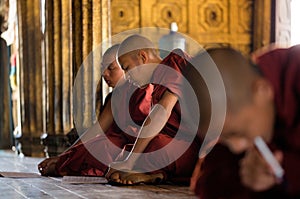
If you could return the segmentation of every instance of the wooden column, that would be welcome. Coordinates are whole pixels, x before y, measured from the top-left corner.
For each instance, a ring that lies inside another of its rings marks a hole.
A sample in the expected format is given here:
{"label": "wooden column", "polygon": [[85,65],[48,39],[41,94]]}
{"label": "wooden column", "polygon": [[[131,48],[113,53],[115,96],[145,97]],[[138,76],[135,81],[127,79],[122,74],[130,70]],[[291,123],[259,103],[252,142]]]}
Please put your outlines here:
{"label": "wooden column", "polygon": [[70,0],[62,0],[62,15],[61,13],[62,21],[62,33],[61,37],[62,45],[62,74],[61,72],[62,80],[62,115],[63,133],[65,134],[70,131],[70,130],[73,126],[72,111],[71,106],[72,108],[72,78],[73,74],[72,67],[72,47],[71,49],[72,44],[71,19],[71,10],[72,6]]}
{"label": "wooden column", "polygon": [[54,31],[54,24],[50,22],[54,19],[53,6],[53,1],[46,1],[45,9],[46,17],[45,42],[45,48],[46,70],[46,85],[47,95],[46,99],[47,103],[46,104],[48,112],[46,113],[47,121],[46,133],[51,134],[50,132],[55,132],[55,128],[54,115],[55,111],[54,106],[54,97],[55,99],[54,90],[54,64]]}
{"label": "wooden column", "polygon": [[1,38],[0,39],[0,102],[2,106],[0,109],[0,149],[6,149],[11,148],[12,144],[12,127],[11,122],[12,117],[10,108],[11,108],[10,94],[9,81],[9,59],[8,48],[5,41]]}
{"label": "wooden column", "polygon": [[45,150],[46,154],[52,156],[64,150],[65,149],[59,149],[63,142],[59,141],[63,138],[63,127],[62,116],[63,118],[62,105],[63,100],[62,97],[62,56],[62,52],[63,52],[61,39],[62,35],[62,18],[61,20],[62,5],[61,1],[46,1],[45,9],[46,17],[45,44],[46,58],[46,91],[47,95],[46,99],[47,103],[47,110],[46,115],[47,125],[45,135],[42,140],[44,145],[47,146]]}
{"label": "wooden column", "polygon": [[[108,32],[108,30],[107,29],[103,29],[102,24],[102,18],[101,14],[103,13],[101,9],[104,7],[100,4],[104,1],[98,0],[94,0],[93,3],[93,16],[92,25],[93,33],[92,38],[93,36],[93,42],[92,46],[93,50],[93,61],[94,65],[93,70],[93,92],[95,96],[93,99],[93,102],[95,111],[93,111],[93,116],[91,117],[96,118],[100,113],[100,109],[102,102],[102,91],[101,86],[102,88],[100,65],[101,67],[102,44],[102,33],[104,32]],[[94,122],[96,122],[95,120],[94,118]]]}
{"label": "wooden column", "polygon": [[[102,24],[102,48],[101,46],[102,53],[111,45],[112,41],[111,41],[114,34],[112,30],[113,19],[112,14],[116,12],[112,9],[114,3],[119,3],[115,1],[117,0],[111,1],[113,0],[102,0],[101,2]],[[102,95],[101,97],[103,102],[105,99],[105,98],[110,91],[111,93],[111,88],[108,87],[107,84],[102,84],[101,88],[100,86],[102,93]],[[101,112],[96,113],[99,115],[100,113]]]}
{"label": "wooden column", "polygon": [[[76,76],[74,89],[74,94],[76,97],[74,103],[74,113],[75,125],[77,130],[79,134],[83,133],[86,129],[92,125],[95,120],[96,116],[95,111],[95,104],[96,82],[99,78],[100,71],[96,69],[99,64],[98,56],[96,56],[98,52],[97,46],[100,44],[101,38],[101,1],[97,0],[97,1],[82,0],[81,10],[82,14],[81,16],[82,20],[81,42],[82,52],[82,63],[80,63],[80,67],[76,73]],[[76,66],[77,68],[79,63],[78,62]],[[79,36],[77,32],[76,34]]]}
{"label": "wooden column", "polygon": [[[110,26],[108,21],[110,20],[110,10],[109,8],[110,0],[82,0],[81,4],[81,27],[82,27],[81,31],[75,33],[77,37],[81,37],[81,41],[80,45],[77,45],[78,52],[81,52],[82,58],[81,63],[77,62],[76,65],[77,69],[76,74],[76,84],[74,87],[74,95],[76,96],[74,100],[74,118],[77,131],[81,134],[83,132],[95,122],[97,113],[96,100],[97,98],[101,100],[102,95],[97,93],[97,84],[100,83],[99,88],[101,88],[101,75],[100,66],[101,56],[103,52],[104,46],[107,48],[107,41],[109,41],[110,33]],[[105,39],[105,45],[101,42]],[[80,63],[81,68],[78,67]],[[80,51],[79,47],[82,47]]]}
{"label": "wooden column", "polygon": [[82,130],[86,129],[92,125],[93,121],[92,117],[93,107],[93,102],[91,96],[93,96],[93,85],[92,87],[93,79],[93,62],[92,57],[89,57],[90,53],[92,53],[93,42],[93,34],[92,23],[93,19],[92,10],[92,5],[93,7],[92,1],[87,0],[83,0],[82,2],[83,24],[83,51],[83,65],[80,67],[84,67],[83,82],[83,87],[82,91],[83,91],[82,95],[81,100],[83,100],[83,117],[81,122],[82,126],[80,125],[82,129],[77,129],[82,131],[80,133],[84,132]]}
{"label": "wooden column", "polygon": [[[9,76],[9,49],[4,39],[0,38],[0,103],[2,106],[0,109],[0,149],[6,149],[12,146],[12,132],[10,104],[10,99]],[[7,5],[8,1],[4,1],[0,1],[0,34],[7,29],[8,8]]]}
{"label": "wooden column", "polygon": [[[107,23],[103,23],[103,18],[110,20],[108,6],[110,0],[65,0],[45,1],[45,33],[41,35],[41,15],[40,0],[28,1],[18,1],[18,6],[20,34],[20,63],[21,67],[20,76],[21,98],[22,128],[23,135],[21,141],[29,145],[34,138],[34,145],[41,147],[40,142],[40,136],[42,135],[44,145],[46,145],[49,155],[55,155],[62,152],[66,147],[66,135],[73,127],[74,120],[78,123],[80,133],[91,125],[95,119],[95,102],[96,84],[100,78],[100,58],[99,54],[102,54],[102,47],[99,51],[99,46],[104,37],[108,37],[110,34]],[[81,84],[74,86],[77,75],[82,73]],[[78,72],[83,64],[88,66],[83,72]],[[25,155],[32,155],[34,152],[27,147],[29,151]],[[91,53],[94,49],[96,51],[91,57]],[[42,154],[42,150],[35,150]],[[27,141],[24,137],[28,137]],[[44,61],[41,60],[43,56]]]}
{"label": "wooden column", "polygon": [[23,153],[26,155],[40,156],[42,152],[40,142],[40,137],[43,132],[43,120],[42,91],[43,84],[42,79],[41,45],[41,35],[40,12],[40,0],[25,0],[23,1],[18,1],[18,10],[19,32],[19,42],[20,83],[21,111],[22,135],[19,140],[22,145]]}
{"label": "wooden column", "polygon": [[72,98],[73,104],[73,113],[75,126],[77,129],[77,123],[83,119],[82,114],[82,106],[77,105],[77,103],[76,99],[80,99],[81,97],[81,88],[79,85],[75,84],[77,79],[76,78],[79,73],[78,72],[83,61],[82,53],[83,55],[82,48],[83,45],[82,40],[83,29],[82,22],[82,1],[80,0],[76,0],[72,1],[72,35],[73,63],[73,94],[73,100]]}
{"label": "wooden column", "polygon": [[54,66],[48,66],[50,67],[54,67],[54,71],[53,76],[49,77],[54,79],[54,118],[55,129],[54,135],[62,134],[63,130],[62,115],[62,65],[62,38],[61,40],[62,33],[61,28],[62,30],[62,26],[61,11],[62,13],[61,1],[60,1],[55,0],[53,6],[53,16],[54,44]]}
{"label": "wooden column", "polygon": [[291,36],[290,32],[291,24],[290,0],[254,0],[254,12],[253,17],[254,21],[253,28],[253,50],[256,50],[271,43],[275,43],[279,46],[286,47],[290,45]]}
{"label": "wooden column", "polygon": [[47,118],[46,139],[43,140],[43,144],[47,146],[47,153],[51,156],[62,152],[68,147],[65,135],[70,131],[73,126],[72,113],[72,102],[71,98],[72,94],[73,71],[72,62],[72,29],[72,1],[68,0],[63,0],[61,1],[46,1],[46,32],[45,32],[46,66],[47,84],[46,88],[47,98],[46,96],[47,104]]}
{"label": "wooden column", "polygon": [[253,49],[254,51],[260,48],[269,44],[270,44],[271,40],[271,16],[272,18],[271,11],[271,4],[272,6],[271,0],[254,0],[254,4],[253,23]]}

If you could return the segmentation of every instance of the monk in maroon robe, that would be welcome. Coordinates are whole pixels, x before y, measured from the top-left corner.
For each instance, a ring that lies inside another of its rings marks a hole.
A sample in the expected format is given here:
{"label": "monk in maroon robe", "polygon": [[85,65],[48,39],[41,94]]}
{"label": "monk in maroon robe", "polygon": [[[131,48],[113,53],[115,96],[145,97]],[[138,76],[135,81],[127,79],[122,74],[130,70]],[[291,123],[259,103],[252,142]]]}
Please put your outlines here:
{"label": "monk in maroon robe", "polygon": [[[220,139],[221,144],[217,145],[205,158],[200,160],[195,170],[192,188],[199,197],[204,199],[225,198],[300,198],[300,93],[300,45],[285,49],[274,49],[256,57],[254,65],[237,52],[230,49],[214,49],[208,51],[218,67],[223,77],[225,86],[227,90],[228,100],[227,118]],[[284,178],[278,179],[269,165],[254,146],[253,141],[256,136],[261,136],[268,144],[277,160],[284,170]]]}
{"label": "monk in maroon robe", "polygon": [[106,176],[108,180],[116,183],[127,184],[133,184],[142,182],[147,183],[154,183],[175,178],[185,178],[189,179],[191,175],[198,156],[198,152],[200,147],[200,141],[196,136],[197,128],[193,131],[188,119],[189,117],[185,108],[186,100],[183,96],[184,91],[183,86],[184,79],[182,73],[188,65],[188,61],[189,57],[179,49],[172,52],[163,60],[161,60],[152,42],[143,36],[137,35],[132,35],[122,42],[118,51],[118,60],[130,81],[142,87],[151,83],[155,86],[152,95],[152,108],[143,125],[141,128],[136,141],[131,152],[124,161],[115,162],[110,165],[110,170]]}
{"label": "monk in maroon robe", "polygon": [[[119,46],[115,45],[106,51],[103,56],[102,65],[104,79],[110,87],[115,87],[113,92],[108,95],[97,124],[96,124],[85,132],[79,141],[65,152],[57,157],[52,157],[45,160],[38,165],[40,171],[42,175],[57,175],[61,176],[66,175],[90,175],[103,176],[107,170],[108,164],[114,161],[118,156],[120,159],[120,153],[124,152],[123,148],[134,143],[135,139],[134,135],[138,129],[127,125],[130,117],[137,125],[141,125],[145,118],[148,114],[150,109],[151,97],[153,86],[151,85],[145,88],[140,89],[126,81],[123,78],[124,73],[115,60],[117,50]],[[112,97],[121,99],[120,103],[113,105],[118,110],[113,116],[113,110],[111,109]],[[126,101],[128,101],[130,105],[129,110]]]}
{"label": "monk in maroon robe", "polygon": [[[56,169],[59,174],[68,175],[79,175],[100,176],[104,176],[109,164],[117,159],[123,151],[123,148],[134,143],[137,132],[135,128],[128,127],[124,130],[119,127],[120,126],[124,127],[127,118],[121,117],[124,115],[126,104],[117,104],[118,114],[113,116],[118,118],[120,124],[117,124],[115,120],[114,120],[109,129],[105,133],[105,135],[99,135],[87,142],[77,145],[71,149],[59,156],[59,159],[56,164]],[[141,89],[137,89],[133,94],[129,100],[130,105],[129,110],[130,116],[137,125],[141,125],[150,110],[151,96],[153,88],[151,84],[147,88]],[[130,97],[125,94],[130,93],[129,89],[136,89],[136,87],[127,82],[121,88],[115,88],[113,92],[120,92],[119,98],[123,101],[128,97]]]}

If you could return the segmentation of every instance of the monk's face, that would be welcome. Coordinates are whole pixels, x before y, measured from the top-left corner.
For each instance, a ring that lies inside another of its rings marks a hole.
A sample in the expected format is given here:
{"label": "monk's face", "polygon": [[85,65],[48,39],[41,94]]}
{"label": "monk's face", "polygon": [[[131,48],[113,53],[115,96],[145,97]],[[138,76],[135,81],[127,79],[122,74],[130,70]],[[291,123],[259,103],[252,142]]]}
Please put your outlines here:
{"label": "monk's face", "polygon": [[147,56],[149,56],[145,52],[141,55],[140,51],[134,54],[128,53],[119,57],[119,63],[122,68],[125,72],[125,76],[130,82],[139,87],[146,86],[144,85],[148,84],[150,79],[151,79],[152,74],[151,67],[152,69],[151,64],[150,64],[146,61],[149,60]]}
{"label": "monk's face", "polygon": [[220,137],[220,141],[229,147],[232,152],[236,153],[240,153],[248,149],[251,145],[254,139],[259,133],[260,132],[255,130],[251,130],[255,125],[255,121],[250,121],[251,115],[254,113],[251,113],[251,109],[249,108],[244,108],[238,112],[232,113],[227,113],[227,114],[224,125],[223,130]]}
{"label": "monk's face", "polygon": [[263,87],[257,89],[253,96],[253,100],[248,104],[233,112],[228,111],[225,121],[224,127],[220,137],[220,141],[226,144],[230,148],[233,153],[239,153],[244,151],[253,146],[254,140],[256,136],[260,136],[264,138],[267,142],[271,140],[273,131],[274,121],[274,109],[273,94],[270,87],[266,87],[264,84]]}
{"label": "monk's face", "polygon": [[117,63],[115,60],[114,62],[109,65],[103,72],[102,75],[105,81],[108,85],[109,87],[113,87],[114,88],[119,80],[124,77],[124,72]]}

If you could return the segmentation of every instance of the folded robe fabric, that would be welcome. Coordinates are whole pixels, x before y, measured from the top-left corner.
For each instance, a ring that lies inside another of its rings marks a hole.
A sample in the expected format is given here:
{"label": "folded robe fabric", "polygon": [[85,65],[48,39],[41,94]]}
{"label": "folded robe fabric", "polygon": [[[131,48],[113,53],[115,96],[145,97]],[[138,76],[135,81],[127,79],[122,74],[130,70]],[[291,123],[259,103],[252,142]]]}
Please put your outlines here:
{"label": "folded robe fabric", "polygon": [[[126,81],[122,86],[114,89],[115,95],[109,95],[109,97],[115,97],[120,99],[119,103],[115,105],[117,110],[116,114],[114,116],[114,121],[112,125],[105,134],[100,135],[85,143],[76,145],[66,152],[62,153],[59,157],[59,159],[56,165],[56,169],[58,173],[63,173],[69,175],[78,175],[101,176],[105,175],[109,163],[113,162],[119,155],[127,144],[133,144],[135,139],[132,135],[136,134],[138,129],[128,127],[125,131],[130,130],[130,133],[123,133],[125,132],[119,128],[124,127],[128,120],[132,119],[137,125],[141,125],[148,114],[151,106],[151,97],[153,86],[151,85],[143,89],[138,89]],[[129,109],[128,106],[128,101],[129,103]]]}

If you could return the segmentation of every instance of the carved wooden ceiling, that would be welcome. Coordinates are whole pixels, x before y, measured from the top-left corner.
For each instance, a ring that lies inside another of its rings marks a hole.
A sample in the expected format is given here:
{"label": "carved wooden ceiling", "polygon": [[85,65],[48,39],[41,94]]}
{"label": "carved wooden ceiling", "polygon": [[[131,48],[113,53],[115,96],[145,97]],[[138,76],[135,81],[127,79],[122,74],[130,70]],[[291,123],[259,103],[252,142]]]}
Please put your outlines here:
{"label": "carved wooden ceiling", "polygon": [[135,28],[144,27],[154,27],[169,28],[171,22],[177,22],[179,28],[179,32],[186,34],[194,39],[205,47],[216,46],[231,46],[242,51],[243,53],[247,54],[251,51],[253,14],[253,0],[113,0],[111,8],[112,24],[112,35],[116,34],[123,31]]}

